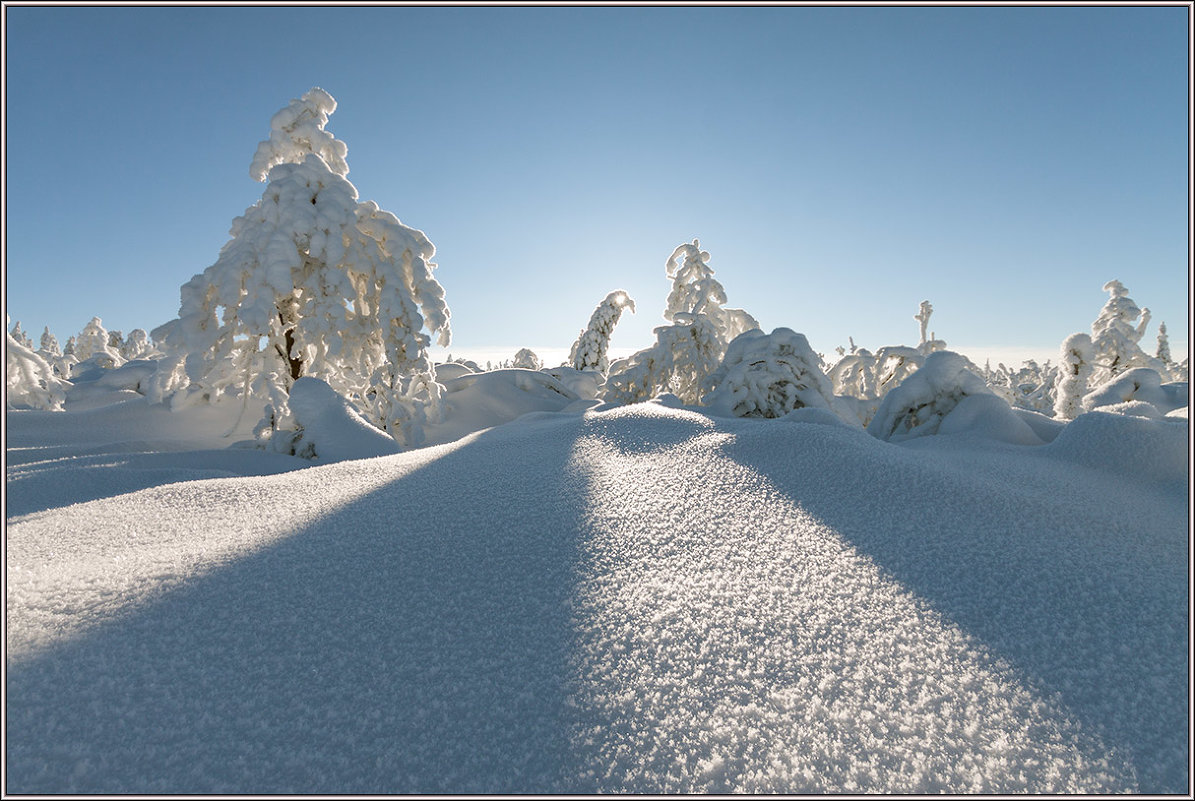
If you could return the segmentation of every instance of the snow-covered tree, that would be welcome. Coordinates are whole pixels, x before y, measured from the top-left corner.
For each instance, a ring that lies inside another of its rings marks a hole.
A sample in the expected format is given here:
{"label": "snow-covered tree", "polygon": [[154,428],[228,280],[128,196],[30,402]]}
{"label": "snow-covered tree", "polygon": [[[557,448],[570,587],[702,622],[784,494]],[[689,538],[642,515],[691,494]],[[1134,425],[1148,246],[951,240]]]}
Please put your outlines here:
{"label": "snow-covered tree", "polygon": [[543,367],[542,360],[531,350],[527,348],[522,348],[514,354],[509,367],[523,369],[538,370]]}
{"label": "snow-covered tree", "polygon": [[44,329],[40,342],[39,354],[46,358],[56,358],[62,356],[62,351],[56,338],[50,331],[47,325]]}
{"label": "snow-covered tree", "polygon": [[1172,362],[1167,328],[1165,322],[1161,322],[1159,326],[1157,337],[1157,343],[1156,358],[1168,366]]}
{"label": "snow-covered tree", "polygon": [[1059,419],[1072,420],[1082,412],[1081,400],[1087,391],[1088,382],[1093,372],[1094,348],[1090,336],[1081,332],[1070,335],[1062,344],[1055,388],[1054,414]]}
{"label": "snow-covered tree", "polygon": [[50,365],[40,355],[14,336],[11,331],[6,333],[6,407],[11,408],[27,407],[51,411],[61,410],[69,383],[57,377]]}
{"label": "snow-covered tree", "polygon": [[1140,309],[1128,295],[1128,291],[1120,281],[1114,280],[1105,284],[1103,289],[1111,294],[1092,326],[1092,338],[1094,349],[1095,370],[1093,381],[1097,384],[1103,383],[1128,369],[1139,367],[1159,368],[1159,362],[1146,354],[1139,346],[1150,318],[1150,309]]}
{"label": "snow-covered tree", "polygon": [[108,344],[110,348],[123,356],[123,352],[125,347],[123,332],[118,330],[111,330],[109,333],[109,337]]}
{"label": "snow-covered tree", "polygon": [[826,372],[832,384],[835,395],[845,395],[863,399],[875,398],[877,393],[875,377],[876,357],[866,349],[855,348],[852,342],[852,351],[843,356]]}
{"label": "snow-covered tree", "polygon": [[100,364],[111,368],[120,366],[125,360],[118,350],[111,347],[109,332],[103,327],[101,318],[93,317],[75,339],[75,356],[80,362],[97,357]]}
{"label": "snow-covered tree", "polygon": [[595,309],[586,328],[579,334],[570,351],[568,364],[576,370],[594,369],[604,374],[609,370],[608,351],[610,338],[624,310],[629,308],[631,312],[635,312],[634,302],[624,290],[616,290],[609,293],[606,297]]}
{"label": "snow-covered tree", "polygon": [[155,352],[148,333],[144,329],[136,328],[130,332],[124,344],[122,355],[128,360],[144,359],[149,357]]}
{"label": "snow-covered tree", "polygon": [[883,440],[896,441],[924,435],[937,433],[942,420],[966,397],[976,395],[993,395],[983,379],[968,368],[969,361],[952,351],[939,351],[929,355],[920,368],[885,395],[867,429],[869,433]]}
{"label": "snow-covered tree", "polygon": [[917,349],[904,346],[884,346],[879,349],[875,356],[874,378],[876,395],[881,398],[919,369],[927,356]]}
{"label": "snow-covered tree", "polygon": [[450,343],[449,313],[442,286],[433,278],[435,248],[422,232],[409,227],[371,201],[359,202],[356,188],[347,179],[346,147],[324,128],[337,104],[328,93],[315,87],[272,117],[270,138],[260,143],[249,171],[256,180],[268,182],[261,198],[232,223],[230,235],[216,262],[182,286],[179,317],[152,333],[183,361],[190,391],[212,401],[226,392],[267,400],[279,425],[286,425],[288,389],[304,374],[322,379],[337,392],[358,403],[375,424],[385,428],[401,445],[420,445],[422,422],[439,417],[441,393],[427,349],[433,334],[444,347]]}
{"label": "snow-covered tree", "polygon": [[684,404],[697,405],[702,393],[702,383],[720,364],[726,345],[711,318],[704,314],[677,313],[672,325],[657,327],[654,331],[656,342],[651,346],[612,364],[605,388],[605,398],[616,403],[632,403],[644,401],[666,392],[676,394]]}
{"label": "snow-covered tree", "polygon": [[30,338],[23,330],[20,321],[17,321],[11,328],[9,332],[13,339],[26,348],[32,350],[33,344]]}
{"label": "snow-covered tree", "polygon": [[666,263],[666,275],[673,280],[673,287],[668,297],[664,318],[673,324],[654,328],[656,342],[651,346],[611,365],[605,391],[605,399],[618,403],[631,403],[647,400],[662,392],[672,392],[686,404],[697,404],[703,392],[701,382],[720,365],[729,341],[746,331],[759,328],[755,319],[743,310],[722,308],[726,298],[725,292],[708,265],[709,253],[700,249],[699,240],[676,247]]}
{"label": "snow-covered tree", "polygon": [[724,288],[714,277],[714,272],[707,264],[711,254],[700,249],[699,240],[695,238],[692,243],[685,243],[678,246],[666,262],[666,274],[673,282],[673,287],[668,297],[664,318],[674,323],[678,314],[706,314],[712,319],[720,334],[727,343],[745,331],[759,328],[757,321],[744,310],[723,307],[727,300]]}
{"label": "snow-covered tree", "polygon": [[746,331],[731,341],[721,364],[705,381],[703,386],[710,391],[702,399],[702,403],[716,413],[729,416],[775,418],[780,417],[798,408],[817,408],[831,411],[843,420],[851,420],[855,417],[835,397],[831,382],[822,371],[821,360],[809,345],[806,337],[787,328],[776,328],[768,335],[757,329]]}

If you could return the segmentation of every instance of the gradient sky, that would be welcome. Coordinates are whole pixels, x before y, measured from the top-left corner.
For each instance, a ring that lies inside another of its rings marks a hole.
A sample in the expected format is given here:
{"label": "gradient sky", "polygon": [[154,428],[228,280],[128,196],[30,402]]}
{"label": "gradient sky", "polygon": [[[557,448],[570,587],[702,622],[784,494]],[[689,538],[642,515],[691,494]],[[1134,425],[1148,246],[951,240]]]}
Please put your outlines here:
{"label": "gradient sky", "polygon": [[453,317],[454,353],[503,359],[525,345],[559,361],[598,302],[612,289],[628,290],[639,314],[625,315],[612,343],[621,353],[650,345],[670,287],[663,266],[676,244],[698,237],[733,306],[753,312],[763,328],[792,327],[828,356],[851,335],[861,347],[917,343],[917,304],[930,299],[936,335],[974,358],[1053,354],[1068,333],[1088,330],[1107,297],[1101,285],[1116,277],[1154,314],[1143,345],[1153,353],[1158,321],[1167,322],[1174,351],[1185,353],[1189,320],[1189,11],[1188,7],[590,8],[6,7],[6,308],[36,338],[47,324],[62,343],[98,314],[109,329],[153,328],[178,314],[179,286],[215,261],[233,219],[262,195],[247,168],[274,112],[315,85],[340,103],[327,128],[348,145],[349,177],[361,194],[430,236]]}

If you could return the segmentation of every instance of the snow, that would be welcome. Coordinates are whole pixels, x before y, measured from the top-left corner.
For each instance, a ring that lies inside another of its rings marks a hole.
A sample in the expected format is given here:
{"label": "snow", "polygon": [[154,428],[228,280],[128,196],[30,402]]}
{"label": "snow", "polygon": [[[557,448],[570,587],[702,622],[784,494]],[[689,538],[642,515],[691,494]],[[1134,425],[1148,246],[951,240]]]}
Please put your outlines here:
{"label": "snow", "polygon": [[[170,411],[116,385],[88,390],[85,409],[7,411],[7,793],[960,793],[1189,792],[1188,421],[1176,413],[1159,420],[1095,410],[1066,423],[1010,410],[991,394],[965,392],[967,380],[938,352],[926,360],[938,434],[886,442],[820,408],[799,408],[776,420],[715,417],[670,399],[598,411],[546,372],[507,370],[444,379],[445,421],[427,429],[435,446],[367,459],[369,442],[353,444],[352,411],[307,378],[296,383],[295,413],[345,460],[327,464],[230,444],[248,439],[258,411],[227,400]],[[899,388],[888,393],[879,419],[894,420]]]}

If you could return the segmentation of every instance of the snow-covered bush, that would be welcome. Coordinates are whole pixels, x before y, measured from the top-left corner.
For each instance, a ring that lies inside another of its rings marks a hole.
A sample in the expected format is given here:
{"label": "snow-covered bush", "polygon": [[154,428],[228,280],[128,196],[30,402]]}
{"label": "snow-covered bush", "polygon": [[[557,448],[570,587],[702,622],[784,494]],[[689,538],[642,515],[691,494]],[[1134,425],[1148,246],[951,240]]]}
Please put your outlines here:
{"label": "snow-covered bush", "polygon": [[1054,412],[1059,419],[1072,420],[1082,412],[1082,398],[1087,390],[1087,385],[1093,370],[1094,350],[1091,338],[1082,332],[1073,334],[1066,339],[1061,346],[1060,363],[1056,378]]}
{"label": "snow-covered bush", "polygon": [[653,329],[657,340],[653,345],[611,365],[605,389],[605,399],[615,403],[631,403],[645,401],[663,392],[674,393],[685,404],[697,405],[703,391],[702,383],[720,364],[730,341],[745,331],[759,328],[751,315],[742,310],[724,308],[726,293],[708,265],[709,253],[700,249],[699,240],[676,247],[666,264],[666,275],[673,280],[673,287],[668,297],[664,318],[673,324]]}
{"label": "snow-covered bush", "polygon": [[608,354],[609,340],[625,308],[635,313],[635,303],[624,290],[616,290],[609,293],[593,312],[586,328],[581,333],[570,349],[568,364],[576,370],[585,370],[592,369],[604,374],[609,370]]}
{"label": "snow-covered bush", "polygon": [[834,394],[832,383],[822,371],[821,361],[809,345],[806,337],[787,328],[776,328],[768,335],[757,329],[744,332],[731,341],[721,364],[704,382],[709,392],[701,399],[711,412],[725,416],[779,418],[798,408],[813,408],[829,410],[844,420],[854,420],[854,414],[842,406]]}
{"label": "snow-covered bush", "polygon": [[877,352],[875,358],[874,378],[876,394],[881,398],[919,369],[927,357],[917,349],[905,346],[883,346]]}
{"label": "snow-covered bush", "polygon": [[110,345],[110,334],[103,326],[100,317],[93,317],[75,339],[74,355],[80,363],[96,357],[106,367],[119,367],[125,360],[119,351]]}
{"label": "snow-covered bush", "polygon": [[62,351],[56,338],[49,330],[48,326],[44,328],[40,342],[39,355],[48,360],[53,358],[57,358],[62,355]]}
{"label": "snow-covered bush", "polygon": [[527,348],[523,348],[516,352],[510,363],[511,368],[538,370],[543,367],[542,361],[537,354]]}
{"label": "snow-covered bush", "polygon": [[982,378],[968,369],[966,360],[958,354],[950,351],[939,351],[929,355],[922,366],[885,395],[874,417],[867,428],[868,432],[882,440],[895,441],[937,433],[942,420],[966,397],[977,395],[993,395]]}
{"label": "snow-covered bush", "polygon": [[866,349],[855,349],[854,351],[843,356],[827,370],[827,377],[831,380],[835,394],[849,396],[861,399],[875,398],[877,393],[875,379],[876,357]]}
{"label": "snow-covered bush", "polygon": [[27,407],[51,411],[61,410],[69,383],[57,377],[49,364],[37,353],[16,338],[11,332],[6,332],[6,407],[11,408]]}
{"label": "snow-covered bush", "polygon": [[[285,418],[290,386],[303,375],[322,378],[338,393],[357,402],[368,416],[401,444],[419,445],[422,423],[438,416],[440,391],[427,350],[431,332],[442,346],[450,342],[449,313],[441,286],[432,275],[434,246],[422,232],[407,226],[371,201],[359,202],[356,188],[347,180],[346,147],[323,128],[336,105],[329,94],[316,87],[272,118],[270,138],[259,145],[250,172],[255,179],[268,181],[261,198],[236,219],[216,262],[182,286],[179,317],[152,332],[185,368],[188,395],[213,401],[224,392],[239,393],[266,401]],[[162,395],[178,392],[176,368],[163,370]]]}
{"label": "snow-covered bush", "polygon": [[1086,412],[1132,401],[1150,404],[1158,410],[1160,416],[1175,407],[1163,386],[1162,377],[1157,371],[1147,368],[1134,368],[1119,374],[1082,397],[1082,407]]}

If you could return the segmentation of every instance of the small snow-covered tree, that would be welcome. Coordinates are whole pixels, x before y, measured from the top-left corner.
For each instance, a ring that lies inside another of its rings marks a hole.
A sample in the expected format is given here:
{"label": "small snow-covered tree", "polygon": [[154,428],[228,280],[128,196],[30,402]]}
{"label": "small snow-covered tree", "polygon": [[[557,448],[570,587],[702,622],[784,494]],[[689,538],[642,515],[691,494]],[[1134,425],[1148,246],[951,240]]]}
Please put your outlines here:
{"label": "small snow-covered tree", "polygon": [[845,355],[829,368],[827,375],[831,381],[835,395],[846,395],[861,399],[876,398],[876,382],[875,378],[876,358],[868,349],[855,348],[852,342],[852,351]]}
{"label": "small snow-covered tree", "polygon": [[899,385],[886,394],[867,428],[868,432],[880,439],[894,441],[936,433],[943,419],[966,397],[974,395],[993,395],[983,379],[968,368],[969,362],[958,354],[950,351],[939,351],[929,355],[922,366]]}
{"label": "small snow-covered tree", "polygon": [[56,338],[50,331],[47,325],[44,329],[40,342],[39,354],[46,358],[56,358],[62,356],[62,351]]}
{"label": "small snow-covered tree", "polygon": [[69,383],[57,377],[49,364],[36,352],[15,337],[11,331],[6,336],[6,407],[11,408],[27,407],[50,411],[61,410]]}
{"label": "small snow-covered tree", "polygon": [[1082,412],[1081,401],[1087,390],[1088,382],[1093,372],[1094,348],[1090,336],[1080,332],[1067,337],[1062,344],[1055,388],[1054,414],[1059,419],[1072,420]]}
{"label": "small snow-covered tree", "polygon": [[768,335],[757,329],[746,331],[731,341],[721,364],[704,382],[704,387],[710,391],[702,399],[702,404],[721,414],[729,416],[775,418],[780,417],[798,408],[817,408],[831,411],[843,420],[851,420],[855,416],[843,407],[835,396],[831,382],[821,370],[821,360],[809,345],[806,337],[787,328],[776,328]]}
{"label": "small snow-covered tree", "polygon": [[32,340],[23,330],[20,321],[17,321],[11,328],[9,332],[15,341],[22,345],[26,348],[32,350],[33,346]]}
{"label": "small snow-covered tree", "polygon": [[683,243],[676,248],[666,263],[666,275],[673,280],[673,287],[668,297],[664,318],[674,323],[678,314],[706,314],[712,319],[721,336],[728,342],[744,331],[759,328],[757,321],[748,313],[743,310],[723,307],[727,299],[723,286],[714,277],[714,272],[708,265],[710,254],[700,248],[699,239],[694,239],[692,243]]}
{"label": "small snow-covered tree", "polygon": [[146,359],[155,351],[148,334],[144,329],[136,328],[130,332],[124,344],[122,354],[127,360]]}
{"label": "small snow-covered tree", "polygon": [[536,370],[542,369],[543,365],[542,360],[531,350],[527,348],[522,348],[514,354],[510,366],[513,368]]}
{"label": "small snow-covered tree", "polygon": [[433,278],[435,248],[425,235],[369,201],[359,202],[356,188],[347,180],[346,147],[324,128],[337,103],[328,93],[315,87],[272,117],[270,138],[260,143],[249,171],[254,179],[268,182],[260,200],[233,221],[230,238],[214,264],[182,286],[179,318],[152,332],[183,361],[191,390],[210,400],[231,392],[267,400],[277,421],[286,421],[288,388],[302,375],[315,376],[363,407],[365,413],[403,445],[422,443],[422,422],[439,417],[441,393],[427,349],[432,333],[444,347],[450,343],[449,313],[442,286]]}
{"label": "small snow-covered tree", "polygon": [[1157,343],[1156,358],[1168,366],[1172,361],[1167,329],[1164,320],[1159,326],[1157,337]]}
{"label": "small snow-covered tree", "polygon": [[720,365],[729,341],[748,330],[759,329],[756,320],[743,310],[722,308],[726,298],[725,292],[708,265],[709,253],[701,250],[697,239],[676,248],[666,263],[666,275],[674,281],[663,317],[673,324],[654,328],[656,342],[651,346],[611,365],[605,391],[605,399],[618,403],[631,403],[647,400],[662,392],[672,392],[685,404],[696,405],[702,393],[702,381]]}
{"label": "small snow-covered tree", "polygon": [[629,308],[631,312],[635,312],[634,302],[624,290],[616,290],[609,293],[606,297],[595,309],[591,316],[588,324],[571,347],[568,364],[576,370],[594,369],[604,374],[609,371],[608,352],[610,338],[624,310]]}
{"label": "small snow-covered tree", "polygon": [[79,361],[85,361],[94,357],[100,357],[98,362],[107,367],[118,367],[125,361],[121,354],[109,344],[110,340],[109,332],[103,327],[101,318],[93,317],[76,338],[75,349],[75,355]]}
{"label": "small snow-covered tree", "polygon": [[927,356],[917,349],[904,346],[883,346],[877,352],[875,358],[874,376],[876,394],[881,398],[919,369]]}
{"label": "small snow-covered tree", "polygon": [[605,398],[616,403],[633,403],[648,400],[664,392],[676,394],[684,404],[697,405],[702,393],[702,381],[720,365],[726,346],[712,320],[705,314],[677,313],[672,325],[655,328],[656,341],[653,345],[611,365],[605,389]]}

